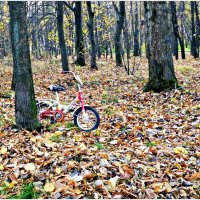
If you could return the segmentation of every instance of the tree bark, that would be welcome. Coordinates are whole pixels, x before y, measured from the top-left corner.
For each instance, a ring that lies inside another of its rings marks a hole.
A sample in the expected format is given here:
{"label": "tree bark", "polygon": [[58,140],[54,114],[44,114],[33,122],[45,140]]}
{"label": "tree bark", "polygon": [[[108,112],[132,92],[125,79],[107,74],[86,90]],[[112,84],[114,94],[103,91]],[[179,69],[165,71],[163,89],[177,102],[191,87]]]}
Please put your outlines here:
{"label": "tree bark", "polygon": [[56,2],[57,8],[57,28],[58,32],[59,44],[61,52],[62,68],[63,71],[69,71],[68,59],[67,54],[65,40],[64,36],[63,23],[63,2],[59,1]]}
{"label": "tree bark", "polygon": [[135,21],[134,36],[134,56],[138,56],[140,55],[139,42],[139,19],[138,15],[139,17],[138,8],[138,3],[136,0],[135,5],[136,3],[135,12]]}
{"label": "tree bark", "polygon": [[126,16],[125,14],[124,25],[124,44],[125,42],[126,50],[127,58],[130,59],[130,44],[129,40],[130,40],[128,29],[128,25],[126,17]]}
{"label": "tree bark", "polygon": [[200,23],[199,14],[198,5],[196,1],[195,0],[194,4],[196,16],[196,34],[197,48],[197,57],[199,57],[199,53],[200,39]]}
{"label": "tree bark", "polygon": [[192,34],[191,49],[191,54],[195,57],[193,58],[198,58],[197,48],[196,39],[195,24],[194,13],[195,15],[194,1],[189,2],[191,3],[191,13],[192,29]]}
{"label": "tree bark", "polygon": [[90,65],[91,69],[99,69],[97,68],[96,59],[96,47],[94,37],[94,12],[92,12],[91,3],[90,1],[87,1],[87,8],[89,17],[89,21],[87,25],[88,25],[89,35],[91,46],[91,60]]}
{"label": "tree bark", "polygon": [[16,125],[21,128],[26,128],[24,129],[32,130],[40,128],[40,125],[38,120],[36,103],[35,98],[33,82],[30,55],[28,40],[28,35],[26,19],[27,14],[26,11],[26,2],[18,2],[12,1],[8,2],[9,5],[11,34],[12,50],[13,57],[14,73],[15,78],[14,82],[15,86],[15,111]]}
{"label": "tree bark", "polygon": [[123,27],[125,15],[125,3],[124,1],[120,1],[119,3],[120,7],[118,12],[117,10],[117,15],[118,17],[116,25],[115,40],[115,48],[116,62],[116,66],[122,66],[122,61],[121,44],[121,34]]}
{"label": "tree bark", "polygon": [[[178,25],[176,13],[176,2],[172,1],[170,1],[171,11],[172,17],[172,21],[173,29],[176,40],[178,40],[181,48],[181,53],[182,59],[185,59],[185,51],[184,44],[182,40],[183,38],[182,39],[179,33],[178,26]],[[178,53],[177,51],[176,59],[178,59]]]}
{"label": "tree bark", "polygon": [[181,36],[183,45],[185,48],[185,42],[184,27],[184,16],[185,6],[185,2],[183,1],[181,2],[180,3],[180,8],[179,6],[180,11],[181,23]]}
{"label": "tree bark", "polygon": [[149,80],[145,87],[144,86],[144,91],[149,91],[160,92],[164,90],[169,89],[176,88],[177,82],[175,75],[173,62],[171,49],[170,44],[170,36],[168,20],[168,8],[166,2],[144,2],[145,9],[146,25],[147,30],[146,34],[148,47],[148,54],[149,76]]}
{"label": "tree bark", "polygon": [[74,10],[75,20],[76,43],[75,46],[77,57],[76,61],[75,62],[77,65],[84,66],[86,65],[85,60],[84,53],[85,55],[84,48],[83,34],[82,27],[82,2],[80,1],[75,1],[75,6]]}

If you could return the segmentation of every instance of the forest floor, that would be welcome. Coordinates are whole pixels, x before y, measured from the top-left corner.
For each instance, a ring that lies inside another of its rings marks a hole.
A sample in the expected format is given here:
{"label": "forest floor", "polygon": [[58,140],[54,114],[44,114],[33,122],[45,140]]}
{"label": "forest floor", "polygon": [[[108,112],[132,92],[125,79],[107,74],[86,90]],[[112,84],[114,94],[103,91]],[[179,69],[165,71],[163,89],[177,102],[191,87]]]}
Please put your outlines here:
{"label": "forest floor", "polygon": [[[113,198],[169,198],[200,198],[200,73],[200,61],[187,56],[187,60],[181,60],[175,61],[175,69],[177,78],[184,90],[175,90],[158,93],[142,92],[143,87],[147,81],[148,73],[147,61],[143,58],[135,60],[136,65],[133,75],[126,75],[123,69],[115,69],[115,61],[102,59],[98,63],[99,71],[90,71],[88,66],[83,68],[71,66],[71,70],[80,75],[84,85],[83,92],[87,103],[100,111],[101,123],[97,130],[90,132],[83,132],[74,127],[71,114],[67,115],[65,122],[48,125],[46,121],[42,132],[19,130],[13,127],[14,119],[14,94],[10,89],[12,74],[12,68],[7,66],[8,62],[2,60],[0,68],[0,198]],[[43,61],[32,61],[36,98],[54,98],[53,94],[47,89],[50,84],[60,84],[67,85],[67,91],[60,94],[62,101],[68,101],[75,96],[75,86],[71,85],[72,79],[69,75],[60,75],[60,65],[59,60]],[[135,62],[131,59],[131,64]]]}

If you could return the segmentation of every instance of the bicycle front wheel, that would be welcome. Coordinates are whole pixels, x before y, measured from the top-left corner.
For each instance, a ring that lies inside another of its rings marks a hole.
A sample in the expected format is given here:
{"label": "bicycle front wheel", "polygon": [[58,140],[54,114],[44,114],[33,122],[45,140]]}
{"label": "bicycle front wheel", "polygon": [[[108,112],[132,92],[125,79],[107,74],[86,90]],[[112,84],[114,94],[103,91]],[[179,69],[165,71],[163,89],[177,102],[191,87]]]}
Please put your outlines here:
{"label": "bicycle front wheel", "polygon": [[83,113],[82,109],[80,108],[77,109],[74,114],[74,124],[82,130],[88,132],[97,129],[100,123],[100,117],[98,112],[93,108],[89,106],[85,106],[85,116]]}

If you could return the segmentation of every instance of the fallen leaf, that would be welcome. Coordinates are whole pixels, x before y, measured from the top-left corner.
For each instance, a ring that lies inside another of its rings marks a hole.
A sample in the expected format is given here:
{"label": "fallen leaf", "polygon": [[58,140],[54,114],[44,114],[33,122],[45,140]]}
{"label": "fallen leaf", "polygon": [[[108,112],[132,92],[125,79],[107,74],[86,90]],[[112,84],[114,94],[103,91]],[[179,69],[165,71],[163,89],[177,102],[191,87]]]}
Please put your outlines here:
{"label": "fallen leaf", "polygon": [[171,185],[169,183],[165,182],[164,185],[165,187],[165,191],[168,193],[172,191]]}
{"label": "fallen leaf", "polygon": [[59,131],[55,131],[53,135],[55,136],[59,136],[63,134],[63,132]]}
{"label": "fallen leaf", "polygon": [[0,151],[0,154],[4,154],[7,153],[7,148],[3,146]]}
{"label": "fallen leaf", "polygon": [[55,171],[58,175],[59,174],[61,173],[62,169],[58,167],[55,169]]}
{"label": "fallen leaf", "polygon": [[153,190],[151,189],[147,189],[149,188],[145,189],[146,194],[148,199],[156,199],[157,197]]}
{"label": "fallen leaf", "polygon": [[11,181],[13,182],[9,183],[8,188],[12,188],[18,183],[15,181]]}
{"label": "fallen leaf", "polygon": [[99,153],[99,155],[100,157],[108,160],[109,158],[108,154],[104,153]]}
{"label": "fallen leaf", "polygon": [[196,180],[200,179],[200,172],[196,173],[195,173],[191,175],[190,180]]}
{"label": "fallen leaf", "polygon": [[113,144],[113,145],[118,143],[118,140],[114,140],[109,142],[111,143],[109,144]]}
{"label": "fallen leaf", "polygon": [[103,181],[101,180],[96,180],[94,184],[96,187],[99,187],[103,185]]}
{"label": "fallen leaf", "polygon": [[111,191],[111,192],[115,190],[117,183],[119,179],[119,176],[116,176],[114,177],[110,179],[109,179],[108,183],[109,191]]}
{"label": "fallen leaf", "polygon": [[55,188],[55,185],[52,183],[46,183],[44,187],[44,191],[47,192],[53,192]]}
{"label": "fallen leaf", "polygon": [[0,170],[4,170],[4,167],[1,163],[0,166]]}
{"label": "fallen leaf", "polygon": [[76,142],[82,139],[83,136],[81,135],[75,135],[74,138]]}
{"label": "fallen leaf", "polygon": [[35,171],[36,169],[35,164],[33,163],[29,163],[24,166],[25,170],[30,171]]}
{"label": "fallen leaf", "polygon": [[134,174],[134,170],[128,166],[125,165],[123,166],[122,167],[125,172],[130,174]]}
{"label": "fallen leaf", "polygon": [[83,176],[81,175],[77,175],[73,177],[73,180],[77,182],[82,181],[83,180]]}
{"label": "fallen leaf", "polygon": [[37,140],[35,137],[31,137],[33,138],[30,138],[30,141],[34,142],[35,144]]}
{"label": "fallen leaf", "polygon": [[188,154],[188,152],[185,148],[181,147],[176,147],[175,149],[174,147],[174,152],[177,154]]}
{"label": "fallen leaf", "polygon": [[161,183],[153,183],[153,185],[152,185],[154,189],[154,192],[158,193],[163,191],[163,185],[165,184]]}

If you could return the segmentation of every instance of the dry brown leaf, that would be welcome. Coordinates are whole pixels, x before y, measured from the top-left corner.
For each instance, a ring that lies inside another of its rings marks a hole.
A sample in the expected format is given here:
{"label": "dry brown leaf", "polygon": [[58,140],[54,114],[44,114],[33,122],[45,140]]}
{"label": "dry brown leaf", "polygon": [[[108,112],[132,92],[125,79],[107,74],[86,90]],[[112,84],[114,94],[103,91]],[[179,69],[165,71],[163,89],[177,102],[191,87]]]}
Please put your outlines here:
{"label": "dry brown leaf", "polygon": [[200,172],[196,173],[195,173],[191,175],[190,180],[199,180],[200,178]]}
{"label": "dry brown leaf", "polygon": [[100,157],[108,160],[109,158],[108,154],[106,153],[99,153],[99,155]]}
{"label": "dry brown leaf", "polygon": [[152,186],[154,190],[154,192],[158,193],[163,191],[163,188],[164,184],[162,183],[153,183]]}

